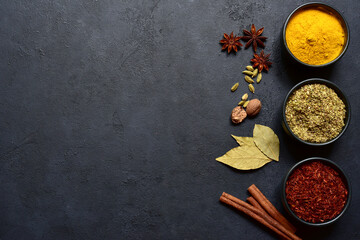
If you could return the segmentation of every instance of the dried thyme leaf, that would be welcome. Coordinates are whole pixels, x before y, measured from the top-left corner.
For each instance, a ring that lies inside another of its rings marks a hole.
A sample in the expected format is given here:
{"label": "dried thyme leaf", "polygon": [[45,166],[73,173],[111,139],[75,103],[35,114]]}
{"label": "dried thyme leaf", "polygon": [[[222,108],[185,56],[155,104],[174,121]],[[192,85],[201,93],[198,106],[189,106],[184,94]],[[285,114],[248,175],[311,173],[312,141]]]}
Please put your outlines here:
{"label": "dried thyme leaf", "polygon": [[339,97],[335,91],[324,84],[307,84],[295,91],[289,98],[286,104],[286,111],[285,109],[286,120],[293,133],[301,139],[308,142],[326,142],[336,137],[342,130],[345,124],[344,120],[346,115],[346,108],[344,102]]}
{"label": "dried thyme leaf", "polygon": [[279,161],[280,145],[279,139],[272,129],[266,126],[255,124],[254,130],[253,133],[254,142],[255,144],[259,149],[263,153],[268,157],[276,161]]}

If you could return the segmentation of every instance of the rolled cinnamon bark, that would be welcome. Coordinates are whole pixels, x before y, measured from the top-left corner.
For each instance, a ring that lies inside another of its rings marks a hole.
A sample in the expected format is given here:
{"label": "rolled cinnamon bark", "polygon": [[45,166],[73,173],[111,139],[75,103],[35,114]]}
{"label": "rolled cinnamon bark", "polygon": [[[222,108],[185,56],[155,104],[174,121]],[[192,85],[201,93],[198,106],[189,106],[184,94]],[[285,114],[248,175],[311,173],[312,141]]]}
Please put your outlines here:
{"label": "rolled cinnamon bark", "polygon": [[273,218],[266,213],[265,213],[253,206],[231,195],[227,193],[223,192],[222,196],[232,201],[249,210],[261,217],[270,224],[285,234],[292,239],[299,240],[301,239],[293,233],[284,227],[283,225]]}
{"label": "rolled cinnamon bark", "polygon": [[267,212],[271,216],[275,219],[286,228],[293,233],[297,232],[296,231],[296,228],[276,209],[271,203],[262,193],[253,183],[248,189],[250,193],[257,201]]}
{"label": "rolled cinnamon bark", "polygon": [[251,205],[263,212],[263,213],[268,215],[268,214],[261,206],[253,197],[248,197],[247,200]]}
{"label": "rolled cinnamon bark", "polygon": [[277,234],[284,239],[291,240],[291,238],[269,223],[261,217],[250,210],[227,198],[223,196],[221,196],[220,199],[220,201],[233,207],[249,216],[275,232]]}

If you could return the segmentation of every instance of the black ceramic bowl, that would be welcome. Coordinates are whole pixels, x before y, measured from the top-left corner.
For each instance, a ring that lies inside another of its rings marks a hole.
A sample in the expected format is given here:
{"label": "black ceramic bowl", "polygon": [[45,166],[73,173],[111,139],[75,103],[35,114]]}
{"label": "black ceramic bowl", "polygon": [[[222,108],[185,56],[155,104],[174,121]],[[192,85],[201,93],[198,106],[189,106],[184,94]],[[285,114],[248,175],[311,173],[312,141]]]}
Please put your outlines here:
{"label": "black ceramic bowl", "polygon": [[[315,68],[327,66],[331,64],[336,62],[338,60],[343,56],[347,49],[349,44],[350,34],[349,26],[346,21],[345,19],[339,11],[328,5],[323,3],[317,2],[311,2],[302,5],[298,7],[294,10],[290,14],[286,20],[283,27],[283,39],[284,45],[287,51],[294,60],[306,66]],[[345,43],[343,47],[342,52],[333,60],[327,63],[320,65],[313,65],[305,63],[300,60],[293,55],[288,46],[286,39],[286,29],[289,22],[292,16],[300,11],[307,9],[308,8],[317,8],[325,10],[330,13],[337,17],[340,21],[345,32]]]}
{"label": "black ceramic bowl", "polygon": [[[319,157],[313,157],[301,161],[294,165],[288,172],[284,179],[282,193],[282,202],[286,210],[296,221],[306,225],[308,226],[317,227],[326,226],[331,224],[338,220],[345,212],[348,208],[350,204],[351,196],[351,188],[349,180],[342,169],[335,163],[331,160]],[[347,201],[344,206],[344,207],[339,215],[338,215],[334,218],[325,222],[317,223],[313,223],[305,221],[297,216],[291,209],[286,199],[286,194],[285,190],[286,188],[286,184],[288,179],[294,171],[296,169],[306,163],[312,162],[313,161],[318,161],[324,164],[329,166],[339,173],[339,174],[346,186],[348,192]]]}
{"label": "black ceramic bowl", "polygon": [[[329,144],[335,141],[343,135],[349,124],[350,120],[350,106],[349,102],[347,98],[343,93],[338,86],[331,82],[327,80],[318,78],[314,78],[306,80],[305,80],[295,85],[288,93],[284,101],[283,108],[283,120],[282,124],[285,131],[287,133],[292,137],[298,141],[308,145],[315,146],[321,146]],[[344,121],[345,124],[341,132],[334,138],[326,142],[319,143],[311,142],[306,141],[301,139],[293,133],[288,124],[285,115],[286,105],[290,96],[294,93],[293,92],[305,85],[309,84],[313,84],[315,83],[324,84],[335,91],[340,99],[344,102],[346,111],[346,113]]]}

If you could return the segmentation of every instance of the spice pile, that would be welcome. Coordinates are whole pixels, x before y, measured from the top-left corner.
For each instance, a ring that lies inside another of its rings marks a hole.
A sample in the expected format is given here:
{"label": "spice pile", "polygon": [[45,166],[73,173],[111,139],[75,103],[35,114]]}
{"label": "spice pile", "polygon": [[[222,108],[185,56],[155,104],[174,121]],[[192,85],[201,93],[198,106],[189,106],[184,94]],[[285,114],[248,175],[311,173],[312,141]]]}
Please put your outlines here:
{"label": "spice pile", "polygon": [[286,41],[289,49],[296,58],[305,63],[313,65],[321,65],[330,62],[339,56],[341,53],[345,44],[345,32],[341,21],[333,14],[322,8],[314,7],[305,9],[294,15],[290,20],[286,28]]}
{"label": "spice pile", "polygon": [[[256,53],[258,46],[265,48],[264,42],[268,37],[261,36],[265,28],[256,29],[253,23],[250,31],[243,29],[244,36],[235,36],[232,31],[230,35],[224,33],[223,38],[220,42],[223,46],[222,45],[222,50],[227,50],[228,54],[233,51],[237,53],[239,48],[244,45],[240,44],[240,40],[246,41],[245,48],[252,46],[254,51],[254,57],[249,61],[254,64],[251,66],[247,66],[246,69],[241,73],[245,74],[245,80],[248,84],[249,91],[252,93],[255,93],[255,88],[253,84],[255,81],[252,79],[256,77],[256,82],[259,84],[262,79],[262,70],[268,71],[272,64],[269,60],[270,54],[265,55],[263,49],[260,54]],[[245,93],[242,98],[238,105],[240,106],[234,108],[231,115],[232,122],[236,124],[240,123],[248,116],[253,117],[259,113],[261,109],[261,103],[259,99],[255,99],[248,101],[248,95],[249,94]],[[231,88],[231,91],[234,92],[238,89],[240,83],[236,82]]]}
{"label": "spice pile", "polygon": [[345,124],[344,122],[346,111],[344,102],[340,99],[333,89],[330,88],[323,84],[307,84],[298,89],[289,97],[285,111],[286,120],[292,132],[301,139],[305,141],[321,143],[326,142],[336,137],[342,130]]}
{"label": "spice pile", "polygon": [[[337,171],[318,160],[304,164],[293,171],[286,183],[286,201],[289,205],[291,210],[300,218],[311,223],[325,222],[333,219],[341,213],[348,199],[348,192],[345,184]],[[290,129],[296,136],[305,141],[320,143],[326,142],[338,136],[345,125],[344,121],[346,114],[345,104],[339,97],[334,90],[323,84],[307,84],[293,92],[286,103],[285,116]],[[293,15],[286,27],[285,32],[286,43],[292,54],[302,62],[313,65],[321,65],[332,61],[340,55],[345,43],[345,32],[341,21],[321,8],[307,8]],[[242,92],[241,100],[231,113],[231,119],[234,124],[238,124],[248,117],[254,117],[260,112],[262,105],[260,99],[249,97],[250,93],[255,95],[255,86],[261,82],[263,77],[262,71],[268,71],[272,64],[269,59],[271,54],[265,54],[263,49],[257,54],[257,48],[265,48],[266,37],[262,36],[264,28],[256,29],[253,23],[250,30],[243,30],[243,36],[236,36],[232,31],[230,35],[224,33],[224,38],[220,41],[223,51],[238,53],[242,46],[241,40],[245,41],[245,50],[251,46],[254,52],[254,57],[250,59],[251,65],[246,66],[242,72],[248,89],[251,93]],[[215,160],[239,170],[251,170],[260,168],[272,161],[279,161],[280,141],[272,129],[263,125],[255,124],[252,137],[232,136],[239,145]],[[252,196],[247,199],[248,203],[241,200],[223,191],[220,201],[233,207],[259,222],[273,231],[282,239],[301,239],[294,234],[296,229],[270,202],[254,184],[247,189]],[[235,92],[241,87],[238,81],[231,88],[231,92]]]}
{"label": "spice pile", "polygon": [[286,183],[286,198],[289,205],[292,210],[297,216],[305,221],[313,223],[325,222],[334,218],[341,213],[347,200],[348,191],[339,173],[332,168],[318,161],[313,161],[315,162],[306,163],[295,169],[289,178]]}
{"label": "spice pile", "polygon": [[281,239],[289,239],[300,240],[301,238],[294,234],[296,232],[296,228],[280,213],[262,193],[253,183],[248,189],[249,193],[253,196],[247,198],[248,203],[237,198],[227,193],[223,192],[222,196],[220,197],[220,201],[228,205],[233,207],[259,222],[273,231],[281,237]]}
{"label": "spice pile", "polygon": [[249,117],[253,117],[257,115],[260,111],[262,106],[260,100],[256,99],[248,100],[248,93],[244,94],[241,101],[239,102],[238,107],[236,107],[232,110],[231,117],[232,122],[236,124],[241,123],[247,116]]}

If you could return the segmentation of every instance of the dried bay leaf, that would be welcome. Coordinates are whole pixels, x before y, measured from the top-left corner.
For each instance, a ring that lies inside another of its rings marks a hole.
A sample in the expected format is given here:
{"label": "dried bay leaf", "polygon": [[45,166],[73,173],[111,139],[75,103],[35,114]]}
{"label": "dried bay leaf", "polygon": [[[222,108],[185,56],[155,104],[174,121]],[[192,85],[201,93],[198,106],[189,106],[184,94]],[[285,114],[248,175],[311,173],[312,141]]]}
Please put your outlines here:
{"label": "dried bay leaf", "polygon": [[243,137],[232,135],[231,135],[236,141],[240,146],[253,146],[254,144],[253,137]]}
{"label": "dried bay leaf", "polygon": [[[271,159],[270,159],[260,152],[262,154],[256,154],[255,152],[256,148],[258,150],[256,146],[252,148],[253,152],[249,147],[244,148],[240,146],[232,149],[229,151],[224,155],[216,159],[218,161],[235,168],[241,170],[250,170],[259,168],[272,161]],[[245,151],[243,150],[246,149]]]}
{"label": "dried bay leaf", "polygon": [[268,157],[276,161],[279,161],[280,145],[279,139],[272,129],[266,126],[255,124],[255,126],[253,132],[253,138],[256,145],[261,151],[263,153]]}
{"label": "dried bay leaf", "polygon": [[257,147],[251,137],[239,137],[232,135],[233,138],[237,141],[240,146],[232,149],[222,156],[216,159],[218,161],[225,164],[240,170],[250,170],[259,168],[272,161],[272,160],[263,154]]}

